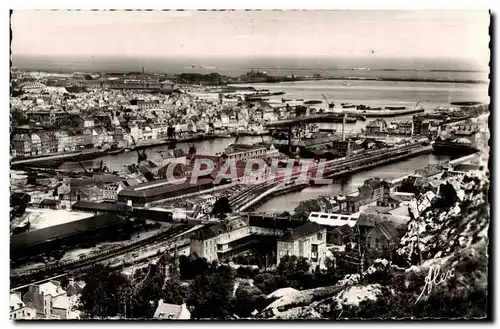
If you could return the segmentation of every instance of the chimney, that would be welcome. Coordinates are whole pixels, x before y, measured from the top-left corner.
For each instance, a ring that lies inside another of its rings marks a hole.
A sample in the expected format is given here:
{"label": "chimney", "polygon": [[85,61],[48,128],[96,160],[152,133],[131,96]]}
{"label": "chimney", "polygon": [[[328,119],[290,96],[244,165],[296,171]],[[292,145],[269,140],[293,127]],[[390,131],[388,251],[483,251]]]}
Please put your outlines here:
{"label": "chimney", "polygon": [[345,141],[345,127],[346,115],[344,112],[343,116],[342,127],[342,141]]}
{"label": "chimney", "polygon": [[158,302],[158,307],[162,306],[163,304],[163,299],[160,299]]}

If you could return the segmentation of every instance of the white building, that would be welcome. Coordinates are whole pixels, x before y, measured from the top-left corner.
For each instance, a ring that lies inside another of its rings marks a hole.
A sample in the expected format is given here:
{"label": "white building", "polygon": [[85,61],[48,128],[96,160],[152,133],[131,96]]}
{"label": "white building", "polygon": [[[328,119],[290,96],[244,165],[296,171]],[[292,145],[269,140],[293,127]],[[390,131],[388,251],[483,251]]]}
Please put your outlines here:
{"label": "white building", "polygon": [[168,304],[163,302],[163,299],[160,299],[159,301],[153,317],[155,319],[161,319],[184,320],[188,320],[191,318],[191,314],[184,302],[182,305]]}
{"label": "white building", "polygon": [[311,263],[311,270],[318,266],[321,268],[325,268],[326,251],[326,229],[313,222],[309,222],[295,229],[287,231],[283,236],[278,239],[277,246],[278,264],[284,256],[296,256],[300,258],[305,258]]}
{"label": "white building", "polygon": [[10,294],[10,304],[9,302],[10,310],[10,320],[27,319],[34,319],[36,316],[36,310],[32,307],[28,306],[22,301],[20,292],[14,292]]}
{"label": "white building", "polygon": [[28,292],[23,297],[23,302],[27,304],[32,304],[36,311],[36,318],[55,319],[68,319],[71,305],[70,300],[65,290],[63,289],[58,281],[51,281],[38,285],[31,285]]}

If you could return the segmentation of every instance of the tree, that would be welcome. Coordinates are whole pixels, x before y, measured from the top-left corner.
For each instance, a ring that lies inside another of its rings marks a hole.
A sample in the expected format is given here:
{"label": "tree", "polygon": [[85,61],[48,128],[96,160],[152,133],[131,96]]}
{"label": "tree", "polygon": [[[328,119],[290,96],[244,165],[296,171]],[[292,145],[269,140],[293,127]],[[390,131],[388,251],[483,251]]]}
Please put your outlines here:
{"label": "tree", "polygon": [[254,281],[254,285],[260,289],[265,295],[272,293],[278,289],[288,287],[288,282],[286,277],[280,274],[266,273],[256,275]]}
{"label": "tree", "polygon": [[209,270],[210,266],[206,258],[201,258],[191,259],[185,255],[179,256],[179,266],[181,278],[184,280],[189,280],[193,279],[197,276],[206,274]]}
{"label": "tree", "polygon": [[109,267],[98,264],[89,269],[84,279],[85,285],[81,292],[79,308],[84,318],[94,319],[115,316],[121,311],[121,301],[124,296],[124,291],[123,287],[127,287],[128,281],[121,273],[112,272]]}
{"label": "tree", "polygon": [[280,217],[284,217],[288,218],[292,215],[287,211],[286,211],[282,213],[278,216]]}
{"label": "tree", "polygon": [[264,295],[260,289],[255,286],[251,286],[248,282],[244,281],[240,283],[240,284],[235,293],[234,311],[238,316],[243,318],[247,318],[251,316],[254,310],[260,310],[264,308],[267,304],[266,295]]}
{"label": "tree", "polygon": [[189,292],[187,288],[180,283],[178,279],[170,279],[165,282],[162,293],[162,298],[165,303],[175,304],[179,305],[187,301],[189,296]]}
{"label": "tree", "polygon": [[299,272],[309,272],[310,266],[306,258],[294,256],[288,256],[288,255],[281,258],[280,262],[277,269],[278,273],[287,276],[294,273]]}
{"label": "tree", "polygon": [[207,275],[198,275],[190,286],[190,294],[188,304],[194,307],[192,314],[192,318],[205,319],[226,319],[230,317],[232,313],[233,303],[233,299],[232,294],[234,283],[235,274],[233,269],[228,266],[219,266]]}
{"label": "tree", "polygon": [[308,217],[311,212],[319,212],[322,210],[321,209],[317,201],[318,200],[313,199],[312,200],[308,200],[300,202],[298,206],[294,209],[294,212],[298,215]]}
{"label": "tree", "polygon": [[223,219],[227,217],[226,213],[231,213],[232,211],[228,197],[224,196],[225,197],[218,198],[214,204],[213,206],[212,215],[213,215],[220,219]]}

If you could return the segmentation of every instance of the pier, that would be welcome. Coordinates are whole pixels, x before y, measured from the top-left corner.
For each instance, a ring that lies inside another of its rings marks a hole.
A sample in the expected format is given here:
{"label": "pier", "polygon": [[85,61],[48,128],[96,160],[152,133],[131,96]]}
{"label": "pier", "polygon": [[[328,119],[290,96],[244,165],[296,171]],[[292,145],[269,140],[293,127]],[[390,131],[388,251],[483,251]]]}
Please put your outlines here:
{"label": "pier", "polygon": [[[266,123],[263,125],[267,128],[287,127],[296,125],[300,123],[310,123],[331,122],[335,122],[339,123],[343,122],[343,118],[342,114],[336,113],[330,113],[326,114],[315,114],[306,116],[302,116],[291,119],[281,120]],[[355,123],[357,118],[352,117],[346,118],[346,123]],[[357,113],[358,117],[361,113]]]}

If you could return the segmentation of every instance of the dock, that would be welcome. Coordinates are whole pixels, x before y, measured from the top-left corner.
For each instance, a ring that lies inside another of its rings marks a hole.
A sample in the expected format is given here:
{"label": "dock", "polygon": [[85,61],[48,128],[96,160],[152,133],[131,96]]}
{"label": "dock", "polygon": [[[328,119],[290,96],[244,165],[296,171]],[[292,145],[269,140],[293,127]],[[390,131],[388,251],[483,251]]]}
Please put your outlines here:
{"label": "dock", "polygon": [[348,115],[362,115],[366,117],[391,117],[407,115],[425,112],[424,108],[412,108],[414,109],[396,110],[356,110],[345,109],[341,112]]}

